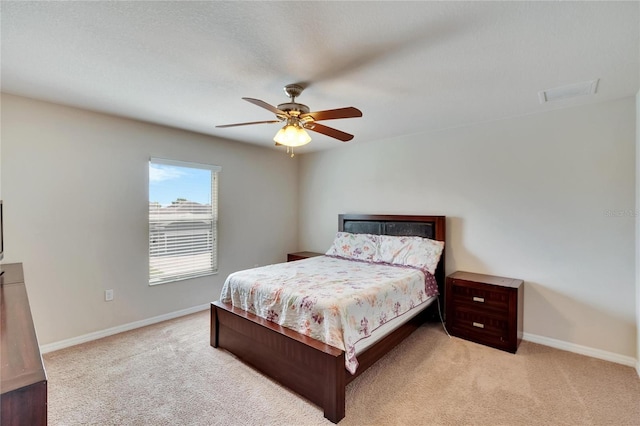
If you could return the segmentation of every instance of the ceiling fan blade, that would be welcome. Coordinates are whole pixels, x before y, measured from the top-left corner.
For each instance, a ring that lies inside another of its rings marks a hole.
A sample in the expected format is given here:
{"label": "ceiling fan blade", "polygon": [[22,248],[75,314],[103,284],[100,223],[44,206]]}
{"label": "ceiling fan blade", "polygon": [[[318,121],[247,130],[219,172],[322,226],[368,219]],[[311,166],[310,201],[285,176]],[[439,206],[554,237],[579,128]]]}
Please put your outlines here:
{"label": "ceiling fan blade", "polygon": [[362,117],[362,113],[359,109],[352,107],[347,107],[343,108],[328,110],[318,111],[301,114],[300,117],[303,118],[310,116],[316,121],[336,119],[351,118]]}
{"label": "ceiling fan blade", "polygon": [[340,140],[344,142],[351,140],[354,136],[336,129],[316,123],[314,123],[307,126],[309,127],[305,126],[306,129],[326,135]]}
{"label": "ceiling fan blade", "polygon": [[259,124],[280,123],[280,120],[270,120],[268,121],[263,121],[249,122],[232,124],[222,125],[218,125],[215,127],[219,128],[223,128],[250,125]]}
{"label": "ceiling fan blade", "polygon": [[281,114],[284,115],[288,115],[286,112],[282,111],[275,107],[261,100],[252,98],[244,97],[242,99],[247,101],[255,105],[259,106],[268,110],[277,115]]}

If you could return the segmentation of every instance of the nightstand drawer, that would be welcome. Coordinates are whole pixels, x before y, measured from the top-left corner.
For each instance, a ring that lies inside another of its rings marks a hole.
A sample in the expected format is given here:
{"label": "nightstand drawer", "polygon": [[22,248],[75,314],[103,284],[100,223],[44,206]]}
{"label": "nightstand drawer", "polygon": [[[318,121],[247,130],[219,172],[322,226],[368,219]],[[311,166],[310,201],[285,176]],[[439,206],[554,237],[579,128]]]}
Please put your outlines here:
{"label": "nightstand drawer", "polygon": [[477,334],[479,336],[492,336],[505,338],[508,335],[509,325],[508,317],[506,315],[502,317],[489,315],[459,306],[453,309],[452,321],[451,323],[452,327],[465,330],[469,333]]}
{"label": "nightstand drawer", "polygon": [[468,283],[462,280],[452,279],[450,287],[450,293],[447,297],[452,297],[455,303],[460,303],[507,312],[509,307],[509,292],[490,285],[475,284],[473,287],[468,286]]}

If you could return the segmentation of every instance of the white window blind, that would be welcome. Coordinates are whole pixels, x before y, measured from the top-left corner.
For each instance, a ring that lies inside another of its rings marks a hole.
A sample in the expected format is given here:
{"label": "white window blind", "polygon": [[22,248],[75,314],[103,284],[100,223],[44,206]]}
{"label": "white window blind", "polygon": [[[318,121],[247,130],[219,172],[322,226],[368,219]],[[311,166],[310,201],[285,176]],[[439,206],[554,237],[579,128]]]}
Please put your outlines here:
{"label": "white window blind", "polygon": [[149,284],[153,285],[213,274],[218,271],[217,256],[218,203],[218,174],[222,169],[218,166],[151,158],[149,164]]}

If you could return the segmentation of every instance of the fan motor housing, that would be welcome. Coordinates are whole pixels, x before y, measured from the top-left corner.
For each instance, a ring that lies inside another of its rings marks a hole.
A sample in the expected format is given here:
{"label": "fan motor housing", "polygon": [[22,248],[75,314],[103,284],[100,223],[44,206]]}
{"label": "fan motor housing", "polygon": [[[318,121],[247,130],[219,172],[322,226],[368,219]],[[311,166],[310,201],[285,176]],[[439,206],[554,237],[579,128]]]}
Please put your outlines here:
{"label": "fan motor housing", "polygon": [[[277,106],[278,109],[289,113],[293,113],[297,112],[297,115],[308,113],[310,112],[310,108],[306,105],[294,102],[290,102],[288,103],[284,103]],[[295,113],[291,115],[296,115]]]}

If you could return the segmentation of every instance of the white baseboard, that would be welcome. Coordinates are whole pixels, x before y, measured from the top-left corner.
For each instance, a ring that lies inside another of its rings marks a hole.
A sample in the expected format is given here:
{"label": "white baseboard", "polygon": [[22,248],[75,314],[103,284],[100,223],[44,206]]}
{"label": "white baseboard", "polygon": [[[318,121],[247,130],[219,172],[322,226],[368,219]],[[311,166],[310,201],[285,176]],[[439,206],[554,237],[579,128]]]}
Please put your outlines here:
{"label": "white baseboard", "polygon": [[72,338],[40,346],[41,353],[46,353],[55,351],[102,338],[127,331],[187,315],[209,309],[211,305],[205,304],[165,314],[147,319],[134,322],[95,332]]}
{"label": "white baseboard", "polygon": [[571,352],[628,366],[635,367],[640,376],[640,360],[636,360],[635,358],[614,353],[602,350],[584,346],[546,337],[524,332],[523,335],[523,340]]}
{"label": "white baseboard", "polygon": [[640,361],[639,359],[636,363],[636,367],[635,365],[636,371],[637,373],[640,378]]}

